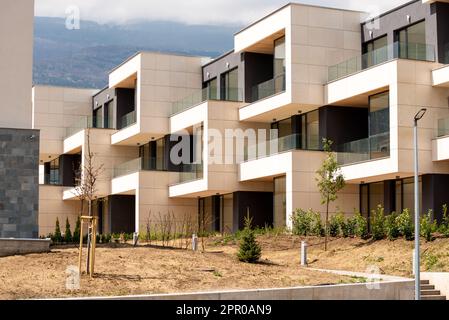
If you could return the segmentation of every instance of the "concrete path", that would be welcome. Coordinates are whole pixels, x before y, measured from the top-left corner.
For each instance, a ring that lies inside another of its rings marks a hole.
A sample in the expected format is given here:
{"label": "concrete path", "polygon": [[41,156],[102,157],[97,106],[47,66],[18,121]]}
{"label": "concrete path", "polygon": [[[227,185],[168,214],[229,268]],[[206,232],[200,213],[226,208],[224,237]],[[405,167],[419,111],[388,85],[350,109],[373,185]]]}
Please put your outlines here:
{"label": "concrete path", "polygon": [[408,280],[412,280],[414,279],[404,277],[394,276],[382,274],[370,273],[355,272],[351,271],[339,270],[324,269],[312,268],[306,268],[309,270],[329,273],[348,276],[355,277],[359,277],[366,278],[370,280],[383,281],[391,281]]}

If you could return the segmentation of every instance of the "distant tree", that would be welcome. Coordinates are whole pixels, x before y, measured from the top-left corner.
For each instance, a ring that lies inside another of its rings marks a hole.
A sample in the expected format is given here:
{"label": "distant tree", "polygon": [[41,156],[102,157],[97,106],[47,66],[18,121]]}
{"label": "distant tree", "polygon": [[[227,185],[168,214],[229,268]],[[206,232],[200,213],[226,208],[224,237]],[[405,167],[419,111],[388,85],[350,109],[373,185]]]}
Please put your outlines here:
{"label": "distant tree", "polygon": [[76,244],[77,243],[80,241],[80,231],[81,223],[80,216],[78,216],[75,227],[73,234],[73,240]]}
{"label": "distant tree", "polygon": [[56,220],[55,231],[53,237],[53,241],[56,243],[58,243],[62,242],[62,236],[60,226],[59,219],[57,216]]}
{"label": "distant tree", "polygon": [[73,239],[72,237],[71,228],[68,217],[66,220],[66,226],[65,230],[64,239],[66,243],[71,243]]}
{"label": "distant tree", "polygon": [[345,185],[345,181],[337,161],[335,154],[331,149],[333,142],[324,138],[323,141],[323,145],[326,156],[320,168],[317,172],[317,184],[321,197],[321,203],[326,206],[325,240],[325,251],[327,251],[329,230],[329,207],[330,203],[336,201],[338,197],[337,194]]}

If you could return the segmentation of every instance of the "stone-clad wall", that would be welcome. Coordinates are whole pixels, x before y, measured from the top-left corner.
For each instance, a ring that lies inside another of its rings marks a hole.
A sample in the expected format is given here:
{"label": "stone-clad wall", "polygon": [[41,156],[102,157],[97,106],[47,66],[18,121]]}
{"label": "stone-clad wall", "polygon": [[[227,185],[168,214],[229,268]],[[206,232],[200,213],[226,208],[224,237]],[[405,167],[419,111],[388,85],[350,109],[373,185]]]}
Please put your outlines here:
{"label": "stone-clad wall", "polygon": [[0,238],[38,238],[38,230],[39,166],[39,130],[8,129],[0,128]]}

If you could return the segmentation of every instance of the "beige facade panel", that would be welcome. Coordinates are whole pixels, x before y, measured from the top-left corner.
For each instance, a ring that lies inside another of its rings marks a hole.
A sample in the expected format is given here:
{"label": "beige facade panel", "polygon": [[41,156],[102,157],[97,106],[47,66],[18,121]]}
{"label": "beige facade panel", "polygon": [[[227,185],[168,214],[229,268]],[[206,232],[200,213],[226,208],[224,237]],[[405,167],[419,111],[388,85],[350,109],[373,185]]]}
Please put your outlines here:
{"label": "beige facade panel", "polygon": [[58,218],[62,232],[64,232],[66,219],[68,218],[73,233],[80,210],[80,203],[77,201],[62,201],[63,187],[51,186],[45,186],[41,185],[39,189],[39,236],[46,236],[51,233],[54,233],[55,229],[56,218]]}
{"label": "beige facade panel", "polygon": [[80,127],[84,123],[88,123],[88,117],[92,115],[92,96],[99,90],[93,89],[83,89],[37,85],[32,88],[33,113],[33,129],[40,129],[40,159],[43,163],[49,161],[66,152],[64,145],[64,140],[68,138],[76,127]]}
{"label": "beige facade panel", "polygon": [[11,0],[5,0],[1,2],[0,19],[0,41],[1,45],[0,56],[0,83],[1,107],[0,127],[9,128],[32,129],[32,109],[31,96],[32,80],[33,58],[33,42],[34,0],[23,1]]}

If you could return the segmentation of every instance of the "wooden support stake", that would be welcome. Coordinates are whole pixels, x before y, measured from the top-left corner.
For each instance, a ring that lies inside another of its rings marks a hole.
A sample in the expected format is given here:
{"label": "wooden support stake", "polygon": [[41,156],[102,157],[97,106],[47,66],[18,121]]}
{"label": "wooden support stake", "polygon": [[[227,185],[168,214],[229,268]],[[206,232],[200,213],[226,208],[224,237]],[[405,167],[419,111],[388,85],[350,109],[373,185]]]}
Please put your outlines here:
{"label": "wooden support stake", "polygon": [[82,254],[83,244],[83,220],[81,220],[80,233],[80,240],[79,257],[79,272],[80,276],[82,274],[81,267]]}

